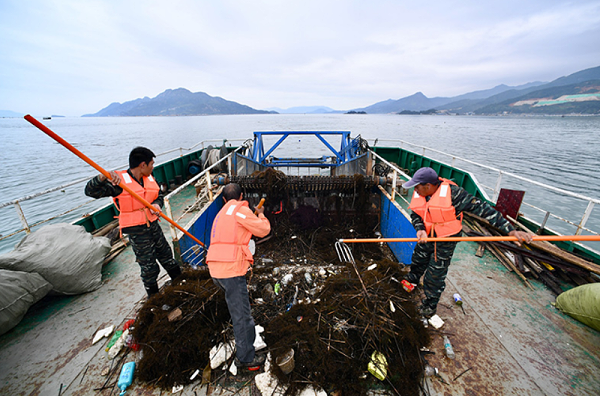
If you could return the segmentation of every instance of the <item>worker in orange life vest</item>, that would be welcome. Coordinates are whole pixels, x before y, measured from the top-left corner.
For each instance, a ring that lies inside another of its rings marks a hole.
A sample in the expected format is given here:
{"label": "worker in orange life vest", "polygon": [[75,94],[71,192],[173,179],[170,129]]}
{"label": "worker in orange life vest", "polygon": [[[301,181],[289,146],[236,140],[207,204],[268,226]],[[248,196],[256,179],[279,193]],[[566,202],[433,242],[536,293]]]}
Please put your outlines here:
{"label": "worker in orange life vest", "polygon": [[[165,237],[159,223],[157,214],[163,204],[163,197],[158,184],[152,176],[155,155],[152,151],[144,147],[135,147],[129,155],[129,169],[125,171],[110,171],[111,178],[107,179],[102,173],[88,182],[85,188],[85,194],[91,197],[96,198],[111,196],[119,213],[119,226],[123,234],[127,234],[141,270],[141,277],[148,296],[155,294],[159,291],[157,280],[160,270],[157,260],[173,280],[181,274],[181,269],[173,257],[172,250]],[[122,182],[155,207],[156,211],[150,210],[118,185]]]}
{"label": "worker in orange life vest", "polygon": [[457,242],[427,242],[427,237],[441,237],[458,236],[462,230],[462,212],[469,212],[485,219],[493,225],[510,235],[518,238],[518,245],[523,241],[530,243],[532,239],[528,233],[516,230],[502,215],[486,202],[476,198],[450,180],[440,178],[433,168],[425,167],[416,171],[411,179],[403,184],[403,188],[415,188],[409,208],[412,210],[411,221],[417,233],[418,242],[413,253],[410,272],[405,279],[412,283],[418,283],[423,274],[423,290],[426,297],[420,308],[420,313],[427,318],[435,314],[440,297],[445,288],[445,280],[450,262],[456,246]]}
{"label": "worker in orange life vest", "polygon": [[210,245],[207,253],[206,262],[214,283],[224,291],[229,312],[231,316],[236,344],[236,357],[235,362],[237,366],[254,370],[259,369],[264,361],[264,356],[256,354],[254,347],[255,334],[255,325],[252,317],[246,279],[245,275],[253,262],[252,254],[249,249],[248,244],[252,236],[263,237],[268,235],[271,229],[269,221],[264,215],[264,208],[256,209],[257,217],[248,206],[248,202],[243,200],[241,187],[235,183],[230,183],[224,187],[222,194],[225,204],[214,220],[211,232]]}

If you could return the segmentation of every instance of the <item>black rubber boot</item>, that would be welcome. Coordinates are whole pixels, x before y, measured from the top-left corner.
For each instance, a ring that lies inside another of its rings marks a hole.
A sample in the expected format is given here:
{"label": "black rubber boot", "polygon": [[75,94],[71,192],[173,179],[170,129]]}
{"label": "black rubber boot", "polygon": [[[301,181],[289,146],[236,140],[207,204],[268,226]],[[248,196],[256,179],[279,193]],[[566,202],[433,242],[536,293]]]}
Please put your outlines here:
{"label": "black rubber boot", "polygon": [[182,274],[182,272],[179,266],[167,271],[167,272],[173,281]]}
{"label": "black rubber boot", "polygon": [[159,291],[158,285],[157,283],[153,283],[155,284],[145,285],[144,286],[148,295],[148,297],[151,297],[153,295],[158,293]]}

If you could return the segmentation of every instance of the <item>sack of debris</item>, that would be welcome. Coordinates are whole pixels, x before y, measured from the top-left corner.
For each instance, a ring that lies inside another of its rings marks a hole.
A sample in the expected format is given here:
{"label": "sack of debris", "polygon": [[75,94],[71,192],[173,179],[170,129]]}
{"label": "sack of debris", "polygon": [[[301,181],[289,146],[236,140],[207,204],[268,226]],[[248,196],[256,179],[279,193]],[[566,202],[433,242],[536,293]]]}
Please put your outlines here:
{"label": "sack of debris", "polygon": [[600,331],[600,283],[591,283],[576,287],[560,294],[556,299],[556,307],[563,312],[577,320],[599,331]]}
{"label": "sack of debris", "polygon": [[19,323],[31,305],[32,305],[41,299],[52,289],[52,285],[45,280],[42,276],[36,273],[30,273],[17,271],[3,270],[0,269],[0,335],[4,334]]}
{"label": "sack of debris", "polygon": [[0,269],[4,269],[39,274],[52,285],[52,290],[55,294],[74,295],[93,291],[101,286],[101,270],[104,258],[111,248],[108,238],[102,237],[94,237],[81,226],[63,223],[44,226],[35,232],[28,235],[17,244],[13,251],[0,256]]}

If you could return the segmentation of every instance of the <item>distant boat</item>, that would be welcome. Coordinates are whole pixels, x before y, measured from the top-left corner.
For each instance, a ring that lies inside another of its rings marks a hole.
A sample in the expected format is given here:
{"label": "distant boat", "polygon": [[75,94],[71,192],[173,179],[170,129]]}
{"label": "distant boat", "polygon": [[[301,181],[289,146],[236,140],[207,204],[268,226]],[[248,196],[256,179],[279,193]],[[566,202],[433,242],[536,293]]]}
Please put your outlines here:
{"label": "distant boat", "polygon": [[50,117],[43,117],[43,120],[49,120],[52,118]]}

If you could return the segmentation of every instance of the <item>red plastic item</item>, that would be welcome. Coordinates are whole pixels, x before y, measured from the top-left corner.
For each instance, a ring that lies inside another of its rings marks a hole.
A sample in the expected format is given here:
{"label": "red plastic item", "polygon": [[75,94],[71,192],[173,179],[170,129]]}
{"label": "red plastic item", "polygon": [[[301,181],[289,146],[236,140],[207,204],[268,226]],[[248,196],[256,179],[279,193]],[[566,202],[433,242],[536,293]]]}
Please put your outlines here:
{"label": "red plastic item", "polygon": [[128,329],[135,323],[135,319],[131,319],[126,322],[125,323],[123,329],[123,330],[127,330]]}
{"label": "red plastic item", "polygon": [[401,283],[404,289],[409,293],[413,291],[416,285],[411,283],[406,280],[402,280]]}

